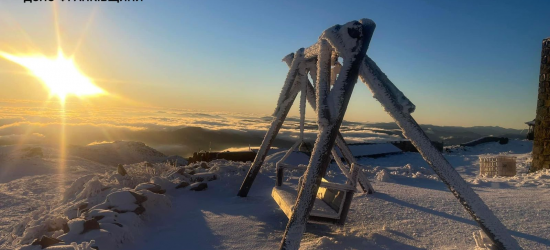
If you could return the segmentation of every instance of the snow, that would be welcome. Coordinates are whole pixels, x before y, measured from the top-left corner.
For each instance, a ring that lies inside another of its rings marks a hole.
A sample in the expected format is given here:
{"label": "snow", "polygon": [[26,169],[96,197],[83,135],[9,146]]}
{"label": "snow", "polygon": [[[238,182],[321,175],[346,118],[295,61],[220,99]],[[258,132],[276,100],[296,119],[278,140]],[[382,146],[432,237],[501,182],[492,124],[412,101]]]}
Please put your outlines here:
{"label": "snow", "polygon": [[[419,179],[402,174],[412,170],[431,170],[418,153],[407,153],[375,159],[365,158],[360,160],[361,164],[368,165],[370,170],[377,167],[391,173],[392,182],[374,182],[377,192],[373,195],[357,194],[353,202],[347,225],[342,228],[309,223],[301,245],[301,249],[414,249],[418,248],[437,249],[474,249],[476,245],[471,233],[480,231],[477,225],[467,214],[441,181],[430,179]],[[262,169],[254,187],[247,198],[234,197],[234,190],[239,186],[242,176],[237,175],[209,183],[208,200],[198,194],[186,193],[175,199],[174,208],[179,213],[170,217],[170,223],[158,222],[148,227],[148,238],[125,247],[124,249],[149,249],[160,246],[167,248],[175,247],[184,242],[189,248],[212,249],[272,249],[278,247],[287,221],[286,217],[271,199],[269,194],[274,184],[274,170]],[[488,186],[474,188],[510,229],[524,249],[545,249],[550,246],[550,228],[543,220],[550,219],[550,214],[541,214],[544,204],[550,204],[549,196],[534,199],[533,195],[548,195],[550,190],[513,187],[500,188]],[[447,159],[457,165],[467,180],[472,181],[478,174],[477,158],[478,154],[475,148],[470,151],[448,154]],[[511,141],[512,145],[487,145],[493,148],[479,147],[482,152],[497,152],[501,151],[528,156],[519,159],[523,165],[528,158],[529,142]],[[186,224],[195,225],[190,228],[181,227]],[[370,178],[374,178],[374,173],[368,172]],[[201,239],[194,239],[195,235],[201,235]],[[336,172],[337,167],[333,165],[331,169]],[[337,174],[334,178],[343,177]],[[534,201],[538,204],[528,204]]]}
{"label": "snow", "polygon": [[[285,161],[285,163],[291,165],[296,166],[303,165],[307,166],[309,162],[309,158],[305,153],[297,151],[293,151]],[[280,160],[281,160],[286,153],[286,151],[281,151],[283,152],[278,152],[271,154],[265,158],[265,163],[270,163],[275,164]]]}
{"label": "snow", "polygon": [[[211,172],[220,175],[219,179],[208,183],[208,189],[199,193],[171,188],[167,195],[160,195],[144,190],[138,191],[148,199],[142,204],[151,214],[147,217],[130,213],[118,214],[108,210],[94,210],[86,216],[105,216],[100,222],[105,231],[100,231],[77,236],[63,236],[67,239],[76,239],[81,249],[86,249],[85,244],[93,240],[92,246],[107,242],[119,245],[114,249],[179,249],[182,245],[190,249],[272,249],[278,247],[288,219],[271,198],[270,194],[275,182],[274,163],[268,163],[262,168],[248,197],[244,198],[234,195],[251,164],[225,161],[210,162]],[[404,153],[380,158],[360,158],[359,163],[366,166],[365,172],[378,192],[371,195],[357,193],[354,197],[347,223],[344,227],[315,224],[308,224],[300,249],[474,249],[476,245],[473,234],[479,234],[479,228],[418,153]],[[550,218],[545,208],[550,206],[550,169],[528,174],[531,158],[532,142],[511,140],[509,144],[488,143],[474,147],[458,148],[444,156],[494,212],[524,249],[546,249],[550,247],[550,227],[547,222]],[[24,220],[40,229],[42,225],[59,226],[63,209],[80,206],[80,202],[58,203],[48,203],[44,200],[38,204],[10,204],[19,201],[12,199],[2,199],[0,210],[2,217],[2,234],[17,231],[18,223]],[[23,177],[0,185],[2,196],[10,189],[10,196],[16,196],[37,203],[43,194],[51,200],[62,201],[63,193],[49,191],[70,187],[76,176],[85,176],[91,174],[87,170],[70,174],[71,181],[61,181],[56,173],[39,176],[39,180],[47,179],[52,181],[34,182],[36,176]],[[518,157],[518,176],[509,178],[487,178],[479,176],[479,155],[501,154]],[[332,164],[326,177],[336,181],[345,179],[336,165]],[[146,165],[138,163],[125,166],[128,172],[147,175],[147,171],[137,171]],[[100,193],[93,197],[82,199],[99,204],[105,201],[107,194]],[[294,169],[287,182],[295,186],[302,172]],[[104,181],[108,179],[100,168],[89,170],[100,171],[99,177],[86,177],[87,183],[95,180]],[[300,152],[286,159],[290,161],[304,161]],[[120,231],[113,222],[127,225],[130,230]],[[381,181],[376,178],[382,171],[391,181]],[[123,199],[131,203],[136,200],[125,193]],[[161,175],[151,182],[169,181]],[[2,249],[12,249],[18,245],[0,245]],[[121,189],[106,191],[112,194],[124,189],[124,185],[120,184]],[[68,227],[81,227],[75,220]],[[78,162],[72,162],[66,168],[73,169]],[[113,239],[122,240],[123,243],[113,243]],[[24,197],[23,192],[33,193]],[[265,159],[273,158],[276,152]],[[111,232],[108,239],[106,232]]]}
{"label": "snow", "polygon": [[403,135],[413,143],[423,157],[430,165],[439,177],[449,188],[464,207],[479,224],[481,228],[494,242],[496,248],[519,249],[519,246],[514,238],[509,235],[506,228],[501,222],[465,181],[459,175],[450,164],[432,144],[426,135],[410,114],[411,110],[407,105],[406,100],[399,96],[394,85],[373,61],[367,56],[364,61],[360,73],[361,80],[370,88],[373,93],[375,98],[381,103],[385,110],[395,121],[398,126],[402,129]]}

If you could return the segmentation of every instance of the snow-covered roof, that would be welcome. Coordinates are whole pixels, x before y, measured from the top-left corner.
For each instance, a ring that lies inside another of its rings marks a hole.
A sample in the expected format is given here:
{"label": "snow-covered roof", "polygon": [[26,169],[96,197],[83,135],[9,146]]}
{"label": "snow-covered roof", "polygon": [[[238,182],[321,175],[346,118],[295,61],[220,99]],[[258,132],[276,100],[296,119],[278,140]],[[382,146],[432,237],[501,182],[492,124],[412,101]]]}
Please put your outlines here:
{"label": "snow-covered roof", "polygon": [[[403,151],[390,143],[382,143],[370,144],[364,143],[366,144],[350,144],[348,145],[354,157],[365,157],[370,156],[390,154],[400,153]],[[341,153],[337,150],[338,155],[342,157]]]}
{"label": "snow-covered roof", "polygon": [[349,146],[352,153],[355,157],[356,157],[385,154],[394,153],[399,153],[403,151],[390,143],[385,143],[381,144],[361,144],[351,145]]}

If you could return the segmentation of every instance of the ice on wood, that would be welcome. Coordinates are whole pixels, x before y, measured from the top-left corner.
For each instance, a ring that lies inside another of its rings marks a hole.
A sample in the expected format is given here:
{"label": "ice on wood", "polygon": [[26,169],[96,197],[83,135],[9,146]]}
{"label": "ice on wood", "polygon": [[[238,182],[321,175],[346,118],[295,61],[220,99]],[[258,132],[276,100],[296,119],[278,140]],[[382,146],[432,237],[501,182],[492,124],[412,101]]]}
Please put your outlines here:
{"label": "ice on wood", "polygon": [[374,97],[380,102],[388,114],[392,117],[403,132],[403,135],[412,142],[429,165],[433,168],[436,173],[447,186],[482,229],[494,242],[495,246],[500,249],[520,249],[516,240],[512,238],[506,228],[481,199],[435,147],[432,144],[430,140],[409,113],[414,110],[414,106],[408,100],[395,86],[367,55],[364,60],[360,74],[361,79],[369,88],[373,93]]}

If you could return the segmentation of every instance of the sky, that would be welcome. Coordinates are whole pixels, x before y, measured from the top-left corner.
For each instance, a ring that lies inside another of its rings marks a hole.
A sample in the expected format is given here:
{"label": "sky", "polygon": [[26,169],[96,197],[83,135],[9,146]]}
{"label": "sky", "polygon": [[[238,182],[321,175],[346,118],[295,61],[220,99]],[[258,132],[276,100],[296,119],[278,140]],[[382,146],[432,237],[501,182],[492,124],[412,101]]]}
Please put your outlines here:
{"label": "sky", "polygon": [[[58,45],[69,55],[73,56],[78,67],[100,87],[108,92],[108,96],[88,97],[84,100],[68,97],[67,106],[85,104],[95,107],[149,107],[203,111],[255,114],[259,117],[272,114],[288,69],[281,59],[287,54],[315,43],[322,31],[333,25],[368,17],[376,22],[377,27],[367,53],[417,107],[414,117],[422,124],[465,126],[495,126],[523,129],[535,116],[541,45],[542,39],[550,36],[550,1],[436,1],[429,0],[407,1],[190,1],[94,2],[41,2],[25,3],[21,0],[0,1],[0,51],[17,54],[43,54],[49,57],[56,57]],[[50,94],[39,80],[28,74],[23,67],[0,58],[0,99],[3,105],[19,106],[45,102]],[[374,122],[392,121],[360,81],[354,92],[345,119],[349,121]],[[56,34],[56,23],[59,23],[59,40]],[[298,108],[294,107],[291,114],[298,115]],[[307,116],[314,114],[310,108]]]}

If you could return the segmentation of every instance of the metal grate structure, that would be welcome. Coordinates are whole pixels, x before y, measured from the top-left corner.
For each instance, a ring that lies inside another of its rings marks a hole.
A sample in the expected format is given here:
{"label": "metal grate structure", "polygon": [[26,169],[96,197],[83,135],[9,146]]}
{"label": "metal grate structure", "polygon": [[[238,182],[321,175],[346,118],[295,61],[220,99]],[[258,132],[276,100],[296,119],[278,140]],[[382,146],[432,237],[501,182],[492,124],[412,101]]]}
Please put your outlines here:
{"label": "metal grate structure", "polygon": [[505,176],[510,177],[516,175],[516,157],[512,156],[479,156],[480,164],[480,176],[492,177],[497,176]]}

